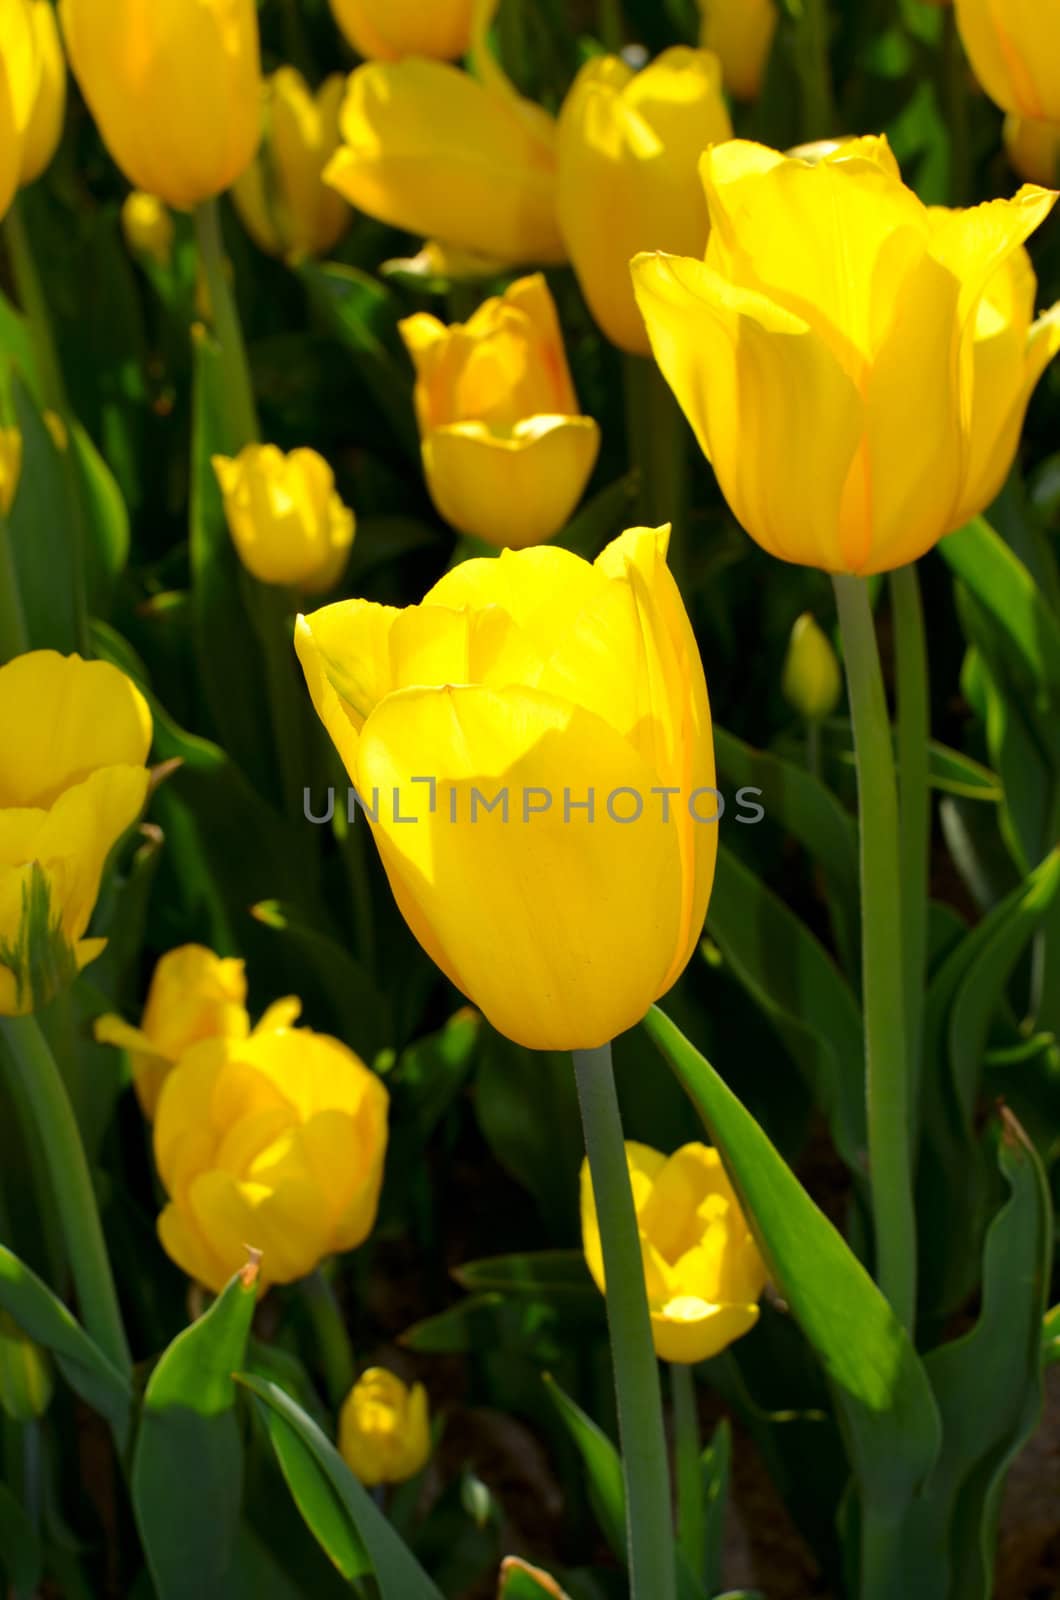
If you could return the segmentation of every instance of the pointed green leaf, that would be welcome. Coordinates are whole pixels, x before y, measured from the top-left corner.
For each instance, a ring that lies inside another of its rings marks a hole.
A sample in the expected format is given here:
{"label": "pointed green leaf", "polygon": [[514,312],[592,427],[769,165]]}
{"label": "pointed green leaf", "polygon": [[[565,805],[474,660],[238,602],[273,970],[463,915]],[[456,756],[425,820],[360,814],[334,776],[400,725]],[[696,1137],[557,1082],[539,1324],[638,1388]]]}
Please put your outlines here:
{"label": "pointed green leaf", "polygon": [[372,1574],[372,1565],[352,1519],[347,1512],[340,1497],[306,1442],[277,1411],[262,1406],[264,1423],[281,1471],[293,1499],[307,1527],[341,1575],[350,1581]]}
{"label": "pointed green leaf", "polygon": [[623,1562],[627,1559],[625,1492],[621,1459],[617,1448],[598,1425],[559,1386],[550,1375],[545,1374],[542,1381],[582,1460],[590,1501],[600,1527],[614,1555]]}
{"label": "pointed green leaf", "polygon": [[701,1454],[701,1471],[705,1503],[706,1545],[704,1570],[709,1594],[721,1583],[730,1485],[732,1454],[732,1429],[726,1418],[717,1425],[711,1442]]}

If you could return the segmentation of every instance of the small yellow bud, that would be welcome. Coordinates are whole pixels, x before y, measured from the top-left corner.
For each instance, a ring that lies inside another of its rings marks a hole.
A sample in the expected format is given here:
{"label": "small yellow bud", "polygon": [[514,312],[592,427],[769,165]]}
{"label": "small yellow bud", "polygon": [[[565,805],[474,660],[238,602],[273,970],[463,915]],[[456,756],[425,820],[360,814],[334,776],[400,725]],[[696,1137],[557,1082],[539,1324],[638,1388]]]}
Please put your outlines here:
{"label": "small yellow bud", "polygon": [[127,245],[133,255],[148,258],[165,270],[170,265],[174,239],[174,223],[169,210],[160,199],[141,190],[134,190],[126,198],[121,209],[121,224]]}
{"label": "small yellow bud", "polygon": [[222,494],[230,533],[242,563],[261,583],[298,588],[305,594],[321,594],[336,586],[346,565],[355,534],[355,517],[338,496],[331,467],[316,451],[298,448],[286,455],[273,445],[250,445],[236,458],[215,457],[213,463]]}
{"label": "small yellow bud", "polygon": [[818,721],[832,715],[843,691],[840,666],[833,646],[812,615],[807,612],[799,617],[793,627],[783,671],[782,688],[786,700],[807,721]]}
{"label": "small yellow bud", "polygon": [[417,1382],[410,1390],[396,1375],[382,1368],[372,1368],[363,1373],[345,1400],[339,1418],[339,1450],[354,1473],[367,1487],[407,1481],[421,1471],[429,1458],[431,1445],[428,1404],[425,1388]]}
{"label": "small yellow bud", "polygon": [[10,513],[17,491],[21,472],[22,452],[22,439],[19,430],[14,427],[0,427],[0,516],[6,516]]}

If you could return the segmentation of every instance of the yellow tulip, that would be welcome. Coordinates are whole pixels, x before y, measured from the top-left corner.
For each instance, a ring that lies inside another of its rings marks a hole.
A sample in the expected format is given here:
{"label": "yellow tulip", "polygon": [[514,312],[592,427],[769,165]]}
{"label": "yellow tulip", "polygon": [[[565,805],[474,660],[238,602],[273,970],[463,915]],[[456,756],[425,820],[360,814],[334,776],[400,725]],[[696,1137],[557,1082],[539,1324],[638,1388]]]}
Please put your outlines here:
{"label": "yellow tulip", "polygon": [[257,12],[254,0],[61,0],[61,18],[71,65],[108,150],[131,183],[178,209],[188,209],[225,191],[249,165],[260,139],[260,68]]}
{"label": "yellow tulip", "polygon": [[986,93],[1004,110],[1028,118],[1060,123],[1060,50],[1056,47],[1060,32],[1060,0],[965,0],[955,0],[955,11],[960,34],[974,70]]}
{"label": "yellow tulip", "polygon": [[533,1049],[592,1048],[635,1024],[680,975],[701,936],[718,844],[711,720],[701,663],[680,595],[664,561],[669,530],[635,529],[611,543],[594,564],[549,545],[462,563],[443,577],[421,604],[403,611],[361,601],[338,603],[299,620],[295,640],[313,701],[366,808],[397,904],[426,952],[500,1032]]}
{"label": "yellow tulip", "polygon": [[29,0],[30,17],[37,39],[38,56],[40,64],[40,80],[22,150],[20,184],[24,186],[36,180],[50,164],[62,135],[66,102],[66,66],[54,7],[50,0]]}
{"label": "yellow tulip", "polygon": [[633,292],[629,263],[637,252],[656,248],[678,254],[703,254],[710,225],[697,166],[704,147],[732,137],[730,117],[721,92],[721,69],[716,55],[680,47],[664,52],[653,64],[636,74],[619,56],[599,57],[586,62],[573,86],[560,116],[558,216],[566,247],[595,319],[611,341],[628,352],[648,356],[651,346]]}
{"label": "yellow tulip", "polygon": [[[716,1150],[698,1143],[687,1144],[669,1157],[641,1144],[627,1141],[625,1148],[638,1226],[655,1349],[661,1360],[692,1365],[716,1355],[752,1328],[758,1317],[758,1302],[769,1276]],[[589,1270],[602,1293],[605,1289],[603,1253],[591,1176],[587,1159],[581,1171],[581,1213],[583,1246]]]}
{"label": "yellow tulip", "polygon": [[10,426],[0,426],[0,517],[6,517],[10,512],[16,496],[21,473],[22,453],[22,438],[19,428]]}
{"label": "yellow tulip", "polygon": [[364,0],[330,0],[336,21],[352,47],[366,59],[396,61],[407,56],[429,57],[445,61],[454,60],[468,52],[471,41],[476,0]]}
{"label": "yellow tulip", "polygon": [[339,1450],[354,1475],[368,1487],[406,1482],[420,1472],[430,1458],[431,1442],[427,1393],[421,1383],[409,1387],[387,1369],[371,1368],[363,1373],[345,1399],[339,1417]]}
{"label": "yellow tulip", "polygon": [[445,325],[429,314],[419,314],[401,323],[401,332],[417,369],[416,402],[427,482],[438,511],[453,527],[500,547],[522,548],[548,540],[567,523],[589,480],[600,448],[597,423],[579,413],[556,310],[544,278],[536,275],[518,281],[500,297],[487,300],[466,324]]}
{"label": "yellow tulip", "polygon": [[1027,181],[1052,188],[1060,187],[1060,123],[1033,120],[1012,114],[1006,117],[1004,125],[1004,143],[1009,162],[1016,173]]}
{"label": "yellow tulip", "polygon": [[262,583],[296,588],[307,594],[321,594],[336,586],[344,570],[355,534],[355,518],[336,493],[332,469],[317,452],[300,448],[286,455],[273,445],[249,445],[235,458],[213,457],[213,465],[222,492],[229,529],[239,557],[249,572]]}
{"label": "yellow tulip", "polygon": [[1035,279],[1022,243],[1050,212],[1057,196],[1037,187],[966,211],[929,210],[903,183],[885,139],[859,139],[812,164],[739,140],[712,149],[701,165],[712,225],[705,261],[659,255],[638,257],[632,270],[658,363],[691,422],[738,520],[763,547],[782,559],[835,572],[870,575],[912,562],[991,502],[1011,467],[1030,394],[1060,344],[1060,306],[1033,323]]}
{"label": "yellow tulip", "polygon": [[726,89],[738,100],[755,100],[759,95],[779,19],[776,0],[698,0],[702,21],[701,40],[704,48],[713,51],[720,59]]}
{"label": "yellow tulip", "polygon": [[[217,1037],[192,1045],[168,1074],[161,1090],[154,1129],[155,1162],[170,1200],[158,1219],[158,1234],[169,1256],[191,1277],[217,1292],[245,1262],[247,1245],[262,1252],[260,1284],[287,1283],[308,1275],[326,1256],[355,1248],[369,1235],[375,1219],[386,1153],[388,1096],[383,1084],[344,1043],[309,1029],[260,1026],[248,1039]],[[288,1021],[297,1008],[287,1001]]]}
{"label": "yellow tulip", "polygon": [[39,95],[42,71],[39,35],[28,0],[0,0],[0,219],[6,213],[23,178],[23,167],[27,142],[34,121]]}
{"label": "yellow tulip", "polygon": [[135,189],[126,197],[121,209],[121,224],[126,243],[133,254],[154,261],[159,268],[167,269],[171,263],[175,231],[172,216],[163,202],[154,196]]}
{"label": "yellow tulip", "polygon": [[412,58],[396,64],[372,63],[353,72],[340,120],[344,142],[325,170],[325,179],[356,207],[380,221],[504,263],[560,263],[566,257],[556,218],[556,123],[539,107],[520,98],[498,72],[481,82],[452,65]]}
{"label": "yellow tulip", "polygon": [[323,182],[324,168],[339,144],[339,112],[345,92],[345,79],[337,74],[328,78],[314,96],[299,71],[284,66],[265,82],[265,133],[255,160],[233,186],[233,201],[248,232],[262,251],[278,257],[320,256],[330,251],[346,231],[352,218],[350,208],[334,189]]}
{"label": "yellow tulip", "polygon": [[85,938],[109,850],[139,815],[149,785],[146,761],[152,735],[152,719],[143,697],[127,677],[110,664],[43,650],[17,656],[0,669],[0,1015],[22,1015],[43,1005],[106,946],[104,938]]}
{"label": "yellow tulip", "polygon": [[154,1119],[163,1083],[174,1065],[193,1044],[212,1037],[246,1038],[250,1031],[250,1020],[245,1007],[246,985],[243,960],[219,957],[202,946],[192,944],[173,949],[159,960],[153,973],[139,1029],[130,1026],[120,1017],[109,1013],[95,1020],[94,1033],[96,1040],[129,1051],[136,1091],[146,1118]]}
{"label": "yellow tulip", "polygon": [[782,689],[787,702],[807,721],[819,721],[830,716],[836,709],[842,693],[842,675],[835,649],[810,612],[800,615],[793,627],[782,675]]}

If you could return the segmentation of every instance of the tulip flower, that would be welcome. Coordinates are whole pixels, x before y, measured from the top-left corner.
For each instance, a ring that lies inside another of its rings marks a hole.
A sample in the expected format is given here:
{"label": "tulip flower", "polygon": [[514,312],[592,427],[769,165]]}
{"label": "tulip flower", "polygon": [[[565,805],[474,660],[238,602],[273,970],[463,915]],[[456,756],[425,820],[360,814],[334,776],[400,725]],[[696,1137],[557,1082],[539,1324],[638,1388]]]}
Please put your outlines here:
{"label": "tulip flower", "polygon": [[[636,1213],[655,1348],[661,1360],[692,1365],[716,1355],[753,1327],[758,1317],[758,1301],[769,1276],[716,1150],[697,1143],[687,1144],[669,1158],[645,1145],[627,1141],[625,1148]],[[581,1171],[581,1211],[583,1246],[589,1270],[601,1291],[605,1291],[604,1263],[593,1187],[587,1160]]]}
{"label": "tulip flower", "polygon": [[785,698],[797,713],[809,722],[817,722],[832,715],[838,705],[842,692],[842,675],[835,649],[812,615],[807,612],[798,617],[793,627],[783,671],[782,687]]}
{"label": "tulip flower", "polygon": [[431,1449],[428,1400],[423,1384],[416,1383],[410,1388],[386,1368],[370,1368],[362,1374],[344,1401],[339,1418],[339,1451],[353,1473],[366,1487],[402,1483],[416,1476],[428,1462]]}
{"label": "tulip flower", "polygon": [[23,167],[30,130],[35,121],[41,81],[40,37],[28,0],[0,0],[0,218],[6,213],[23,178]]}
{"label": "tulip flower", "polygon": [[348,204],[322,180],[324,169],[339,143],[339,111],[345,92],[345,78],[333,74],[314,95],[297,69],[284,66],[265,82],[265,133],[255,160],[234,184],[232,196],[241,219],[257,246],[270,256],[293,258],[324,255],[333,248],[348,228],[352,216]]}
{"label": "tulip flower", "polygon": [[29,0],[29,13],[37,41],[37,51],[40,68],[40,79],[22,149],[20,184],[24,186],[36,180],[50,164],[61,138],[65,114],[66,96],[66,66],[54,8],[50,0]]}
{"label": "tulip flower", "polygon": [[134,255],[151,260],[161,269],[167,269],[171,262],[175,231],[173,219],[165,204],[156,197],[135,189],[126,197],[121,209],[121,225],[127,245]]}
{"label": "tulip flower", "polygon": [[22,453],[22,437],[19,428],[10,426],[0,426],[0,518],[5,517],[10,513],[17,491],[21,473]]}
{"label": "tulip flower", "polygon": [[1011,114],[1005,118],[1003,134],[1006,153],[1012,169],[1027,181],[1052,188],[1060,187],[1060,122],[1037,121]]}
{"label": "tulip flower", "polygon": [[428,485],[438,511],[454,528],[497,546],[523,548],[549,539],[567,523],[592,473],[600,445],[597,423],[579,413],[556,310],[543,276],[537,275],[517,281],[502,297],[487,300],[466,324],[445,325],[429,314],[419,314],[401,323],[401,332],[418,371],[415,397]]}
{"label": "tulip flower", "polygon": [[213,457],[213,465],[222,492],[229,529],[238,554],[246,569],[263,584],[298,588],[309,595],[322,593],[336,586],[346,564],[355,533],[355,518],[335,492],[334,475],[326,461],[312,449],[298,449],[286,455],[273,445],[249,445],[235,458]]}
{"label": "tulip flower", "polygon": [[678,254],[703,255],[710,226],[697,166],[704,147],[732,136],[732,127],[721,89],[721,70],[717,57],[703,51],[674,47],[637,75],[619,57],[596,57],[584,65],[560,114],[558,215],[566,246],[593,315],[608,338],[628,353],[649,355],[650,344],[634,294],[628,264],[637,251],[659,249]]}
{"label": "tulip flower", "polygon": [[1026,118],[1060,123],[1060,52],[1056,46],[1060,30],[1060,0],[969,0],[954,0],[958,29],[976,75],[988,95],[1005,111]]}
{"label": "tulip flower", "polygon": [[219,957],[202,946],[191,944],[171,950],[161,958],[154,969],[139,1029],[132,1027],[117,1015],[107,1014],[97,1019],[94,1026],[95,1040],[129,1051],[136,1090],[145,1117],[153,1120],[163,1083],[176,1062],[196,1042],[215,1037],[246,1038],[250,1031],[250,1019],[245,1007],[246,985],[243,960]]}
{"label": "tulip flower", "polygon": [[854,576],[886,571],[913,561],[991,502],[1010,470],[1030,393],[1060,345],[1060,306],[1034,323],[1035,279],[1022,243],[1050,212],[1056,196],[1027,186],[1015,198],[961,211],[929,210],[903,182],[885,140],[863,139],[847,142],[813,165],[740,140],[710,150],[701,165],[712,225],[705,260],[642,254],[633,264],[637,292],[657,360],[696,432],[735,515],[754,539],[779,558]]}
{"label": "tulip flower", "polygon": [[[190,1276],[216,1293],[245,1262],[247,1245],[262,1251],[261,1286],[304,1278],[328,1255],[353,1249],[366,1238],[374,1225],[386,1151],[388,1094],[379,1078],[339,1040],[305,1029],[285,1026],[256,1030],[249,1038],[216,1037],[191,1046],[167,1076],[161,1090],[154,1129],[154,1157],[170,1200],[158,1219],[159,1238],[170,1257]],[[289,1021],[295,1008],[287,1001]]]}
{"label": "tulip flower", "polygon": [[108,854],[142,809],[148,786],[146,761],[152,735],[152,720],[143,697],[127,677],[108,663],[42,650],[18,656],[0,668],[0,1016],[23,1015],[44,1005],[105,947],[106,939],[85,937]]}
{"label": "tulip flower", "polygon": [[701,40],[704,48],[713,52],[720,58],[725,88],[738,100],[756,100],[760,92],[779,18],[776,0],[698,0],[703,22]]}
{"label": "tulip flower", "polygon": [[541,547],[463,563],[441,578],[420,605],[402,611],[357,600],[332,605],[298,621],[296,644],[315,706],[363,800],[398,906],[425,951],[499,1031],[534,1049],[593,1049],[635,1024],[680,975],[699,940],[713,875],[717,840],[711,719],[700,659],[679,593],[665,564],[668,530],[635,529],[611,543],[593,565],[558,547]]}
{"label": "tulip flower", "polygon": [[224,192],[248,166],[260,141],[260,69],[257,9],[252,0],[61,0],[60,14],[71,65],[108,150],[131,183],[178,209],[189,209]]}
{"label": "tulip flower", "polygon": [[450,62],[465,54],[470,47],[475,8],[474,0],[392,0],[331,0],[331,7],[337,23],[353,48],[368,60],[397,61],[406,56],[427,57]]}

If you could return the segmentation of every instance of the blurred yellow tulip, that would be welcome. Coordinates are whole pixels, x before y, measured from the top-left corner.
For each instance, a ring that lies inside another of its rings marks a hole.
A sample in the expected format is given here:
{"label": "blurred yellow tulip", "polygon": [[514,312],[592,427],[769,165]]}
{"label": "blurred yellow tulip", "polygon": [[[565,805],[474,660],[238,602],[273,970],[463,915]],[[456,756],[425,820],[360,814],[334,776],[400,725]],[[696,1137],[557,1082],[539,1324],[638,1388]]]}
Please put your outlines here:
{"label": "blurred yellow tulip", "polygon": [[6,517],[11,511],[17,492],[20,479],[23,447],[21,432],[16,426],[0,426],[0,517]]}
{"label": "blurred yellow tulip", "polygon": [[842,693],[843,683],[840,665],[833,645],[810,612],[800,615],[792,629],[782,675],[782,691],[790,706],[808,721],[815,722],[831,716],[838,704]]}
{"label": "blurred yellow tulip", "polygon": [[[159,1238],[170,1257],[191,1277],[217,1292],[244,1263],[248,1245],[262,1252],[261,1288],[305,1277],[328,1255],[353,1249],[365,1240],[374,1225],[387,1143],[388,1094],[379,1078],[341,1041],[303,1028],[261,1026],[247,1038],[212,1038],[191,1046],[168,1074],[161,1090],[154,1129],[155,1162],[170,1200],[158,1219]],[[297,1008],[286,1002],[289,1021]]]}
{"label": "blurred yellow tulip", "polygon": [[338,1437],[339,1451],[355,1476],[367,1487],[407,1482],[421,1471],[430,1457],[431,1440],[427,1394],[422,1384],[416,1383],[410,1388],[387,1369],[372,1368],[365,1371],[347,1395],[340,1412]]}
{"label": "blurred yellow tulip", "polygon": [[701,935],[718,846],[712,727],[702,666],[684,607],[665,560],[669,530],[634,529],[611,543],[593,565],[560,548],[545,546],[462,563],[445,575],[420,604],[402,611],[362,601],[341,602],[299,620],[295,641],[314,703],[366,808],[397,904],[424,950],[500,1032],[533,1049],[595,1048],[635,1024],[681,974]]}
{"label": "blurred yellow tulip", "polygon": [[738,100],[756,100],[760,92],[780,14],[775,0],[698,0],[702,21],[701,41],[704,48],[714,52],[720,58],[725,88]]}
{"label": "blurred yellow tulip", "polygon": [[633,273],[656,358],[693,426],[737,518],[756,541],[779,558],[837,573],[872,574],[910,563],[992,501],[1012,465],[1029,396],[1060,343],[1060,306],[1034,323],[1035,278],[1022,243],[1048,215],[1057,196],[1037,187],[966,211],[929,210],[904,184],[885,139],[850,140],[813,165],[740,140],[713,148],[701,164],[713,226],[704,261],[661,255],[638,256]]}
{"label": "blurred yellow tulip", "polygon": [[143,697],[129,679],[111,664],[42,650],[18,656],[0,668],[0,1015],[21,1015],[45,1005],[82,967],[102,953],[106,939],[84,937],[95,903],[108,853],[142,810],[148,784],[147,761],[153,722]]}
{"label": "blurred yellow tulip", "polygon": [[955,0],[955,11],[960,34],[978,80],[989,96],[1004,110],[1023,117],[1060,123],[1060,0]]}
{"label": "blurred yellow tulip", "polygon": [[254,162],[236,181],[232,193],[236,209],[256,245],[270,255],[295,259],[326,254],[334,247],[350,225],[351,209],[335,190],[323,182],[323,170],[339,144],[339,113],[345,92],[345,79],[337,74],[328,78],[314,95],[297,69],[285,66],[265,81],[265,132]]}
{"label": "blurred yellow tulip", "polygon": [[617,56],[597,57],[586,63],[575,81],[560,116],[558,213],[565,244],[593,315],[608,338],[626,352],[650,355],[650,344],[633,290],[629,261],[641,250],[703,255],[710,225],[697,166],[704,147],[732,137],[732,127],[721,89],[721,69],[716,55],[680,47],[668,50],[637,75]]}
{"label": "blurred yellow tulip", "polygon": [[131,183],[178,209],[188,209],[225,191],[248,166],[260,141],[260,65],[257,11],[254,0],[61,0],[60,14],[71,66],[109,152]]}
{"label": "blurred yellow tulip", "polygon": [[335,19],[352,47],[366,59],[396,61],[408,55],[450,61],[464,55],[470,47],[476,0],[372,0],[330,0]]}
{"label": "blurred yellow tulip", "polygon": [[213,457],[213,464],[223,497],[228,526],[239,557],[249,572],[262,583],[296,588],[307,594],[321,594],[336,586],[345,567],[355,534],[355,517],[336,494],[333,470],[316,451],[301,448],[285,454],[273,445],[249,445],[235,458]]}
{"label": "blurred yellow tulip", "polygon": [[1025,180],[1051,188],[1060,188],[1060,122],[1037,121],[1010,113],[1005,119],[1003,136],[1007,157],[1014,171]]}
{"label": "blurred yellow tulip", "polygon": [[250,1033],[250,1019],[245,1007],[246,986],[243,960],[219,957],[206,947],[190,944],[169,951],[155,965],[139,1029],[128,1025],[120,1016],[109,1014],[99,1017],[94,1024],[95,1040],[129,1051],[136,1092],[146,1118],[153,1120],[163,1083],[180,1056],[195,1043],[213,1037],[245,1038]]}
{"label": "blurred yellow tulip", "polygon": [[[758,1319],[758,1302],[769,1276],[716,1149],[693,1142],[668,1157],[642,1144],[627,1142],[625,1148],[638,1226],[655,1349],[661,1359],[680,1364],[694,1364],[713,1357],[750,1330]],[[606,1286],[601,1238],[588,1160],[581,1170],[581,1213],[583,1246],[589,1270],[602,1293]]]}
{"label": "blurred yellow tulip", "polygon": [[594,466],[600,445],[597,423],[579,413],[556,310],[543,276],[535,275],[517,281],[500,297],[487,300],[466,324],[445,325],[429,314],[419,314],[401,323],[401,332],[417,369],[416,402],[427,481],[437,510],[453,527],[500,547],[521,548],[546,541],[565,525],[583,493]]}
{"label": "blurred yellow tulip", "polygon": [[66,103],[66,65],[54,7],[50,0],[29,0],[30,16],[37,40],[40,80],[22,150],[20,185],[27,185],[41,176],[51,162],[62,135]]}
{"label": "blurred yellow tulip", "polygon": [[23,178],[23,170],[30,130],[34,123],[42,75],[39,34],[28,0],[0,0],[0,219],[6,213]]}
{"label": "blurred yellow tulip", "polygon": [[121,225],[127,245],[134,255],[152,260],[160,268],[167,269],[171,262],[175,231],[173,219],[166,205],[156,197],[135,189],[126,197],[121,210]]}

